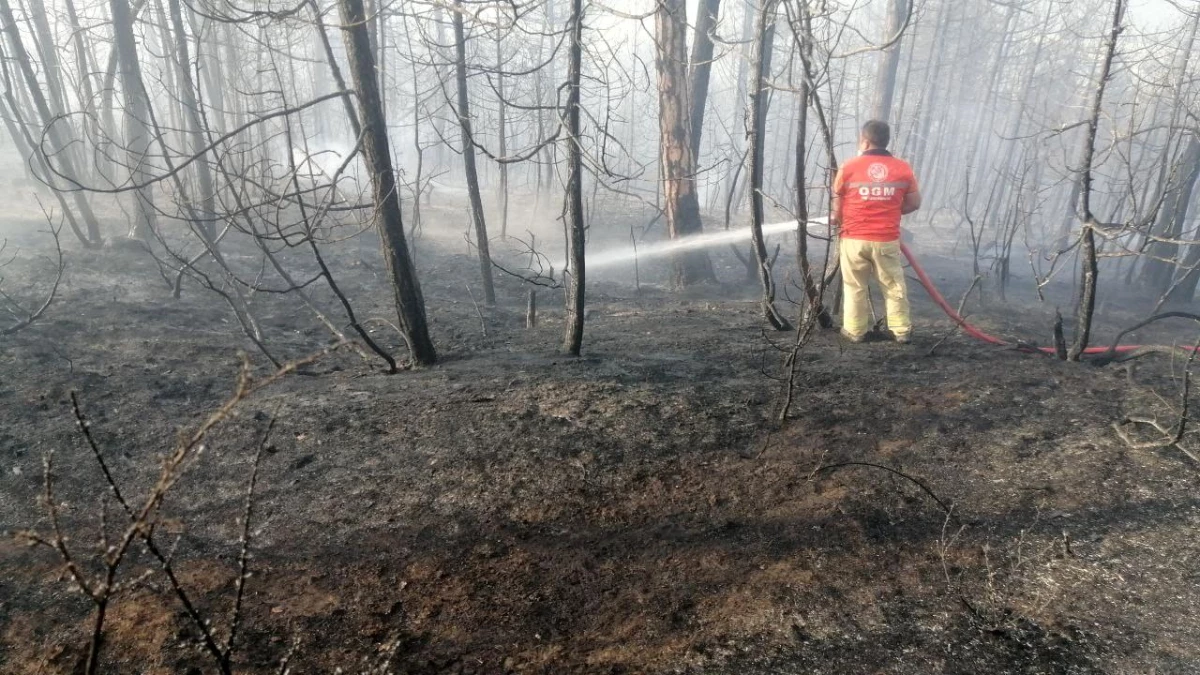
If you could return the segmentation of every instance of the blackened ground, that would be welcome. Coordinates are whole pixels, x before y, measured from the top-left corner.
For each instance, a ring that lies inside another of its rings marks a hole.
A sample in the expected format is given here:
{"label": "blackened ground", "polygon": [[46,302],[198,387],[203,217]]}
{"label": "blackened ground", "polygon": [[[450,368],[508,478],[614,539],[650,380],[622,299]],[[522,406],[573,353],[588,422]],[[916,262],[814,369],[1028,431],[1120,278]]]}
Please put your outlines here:
{"label": "blackened ground", "polygon": [[[822,332],[801,352],[792,419],[772,432],[781,392],[779,351],[791,335],[765,333],[753,289],[717,285],[678,296],[610,277],[592,285],[584,358],[556,356],[562,325],[559,292],[543,290],[539,327],[524,329],[524,285],[499,278],[500,307],[475,309],[466,282],[482,305],[471,257],[426,245],[421,276],[442,364],[393,376],[351,354],[335,354],[257,395],[217,432],[168,498],[159,536],[178,543],[176,567],[205,613],[223,628],[232,601],[243,499],[254,445],[272,413],[279,417],[256,491],[252,569],[236,663],[238,672],[272,673],[295,641],[294,672],[362,671],[394,650],[395,673],[1190,673],[1200,671],[1200,551],[1197,467],[1176,450],[1129,450],[1109,426],[1128,412],[1165,412],[1151,388],[1172,400],[1179,362],[1146,363],[1137,374],[996,350],[955,336],[929,352],[953,327],[914,289],[918,335],[913,345],[848,344]],[[145,491],[180,429],[191,428],[232,391],[242,341],[224,304],[197,287],[173,301],[148,258],[130,250],[72,252],[63,298],[39,324],[0,343],[0,529],[46,529],[41,458],[55,452],[56,495],[77,555],[94,555],[105,489],[68,412],[67,393],[76,389],[115,473],[133,495]],[[54,553],[9,540],[0,544],[0,672],[68,673],[78,666],[87,633],[89,606],[64,578]],[[157,574],[120,597],[108,619],[105,672],[211,672],[179,607]],[[329,338],[295,299],[260,294],[253,299],[273,351],[293,359],[318,350]],[[378,259],[367,243],[331,249],[339,279],[363,316],[395,320]],[[972,308],[985,326],[1005,334],[1046,335],[1052,309],[1031,302],[1028,288]],[[954,302],[967,286],[969,265],[934,256],[928,262]],[[918,480],[952,509],[949,515],[917,484],[886,470],[843,462],[881,464]],[[24,257],[9,272],[38,278],[43,263]],[[400,351],[393,329],[373,321],[376,337]],[[666,277],[658,262],[638,269],[646,284]],[[728,281],[743,275],[723,252],[719,269]],[[1165,327],[1142,340],[1190,339]],[[335,310],[330,294],[313,287],[322,305]],[[136,558],[126,579],[149,567]]]}

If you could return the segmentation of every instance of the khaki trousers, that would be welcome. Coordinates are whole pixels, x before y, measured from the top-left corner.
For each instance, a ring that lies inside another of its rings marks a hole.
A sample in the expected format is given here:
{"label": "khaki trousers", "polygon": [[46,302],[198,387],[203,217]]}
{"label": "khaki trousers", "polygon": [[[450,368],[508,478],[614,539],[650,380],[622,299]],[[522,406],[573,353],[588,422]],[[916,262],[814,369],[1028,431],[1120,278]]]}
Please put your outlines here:
{"label": "khaki trousers", "polygon": [[877,242],[842,238],[840,242],[840,263],[843,280],[843,330],[854,337],[863,336],[871,327],[868,283],[874,275],[885,297],[888,328],[897,336],[908,335],[911,331],[910,307],[907,295],[899,241]]}

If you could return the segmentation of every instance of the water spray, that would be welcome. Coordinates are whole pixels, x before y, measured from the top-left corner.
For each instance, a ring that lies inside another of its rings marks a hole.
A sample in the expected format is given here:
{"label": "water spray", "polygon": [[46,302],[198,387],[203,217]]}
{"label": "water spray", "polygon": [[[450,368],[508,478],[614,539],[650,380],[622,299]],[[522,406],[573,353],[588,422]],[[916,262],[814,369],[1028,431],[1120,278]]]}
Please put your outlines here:
{"label": "water spray", "polygon": [[[589,269],[606,267],[627,262],[665,257],[678,252],[703,249],[721,245],[751,240],[752,226],[686,237],[680,239],[655,243],[649,245],[621,247],[587,254],[586,264]],[[798,224],[797,220],[765,224],[761,228],[764,236],[795,231]],[[809,225],[826,225],[828,221],[824,218],[808,220]],[[565,262],[559,261],[553,269],[562,269],[566,267]]]}

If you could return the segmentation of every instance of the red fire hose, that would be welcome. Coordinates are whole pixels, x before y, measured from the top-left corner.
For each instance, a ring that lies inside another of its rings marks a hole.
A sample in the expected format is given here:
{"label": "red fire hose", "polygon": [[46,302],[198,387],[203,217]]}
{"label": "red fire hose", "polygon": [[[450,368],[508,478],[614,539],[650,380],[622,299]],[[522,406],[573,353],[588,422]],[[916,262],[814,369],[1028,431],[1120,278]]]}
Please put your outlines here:
{"label": "red fire hose", "polygon": [[[922,285],[936,304],[967,334],[982,341],[999,346],[1012,346],[1022,351],[1049,354],[1055,354],[1054,347],[1036,347],[1013,344],[984,332],[977,327],[967,322],[943,297],[907,246],[901,241],[901,250]],[[1125,353],[1141,348],[1137,345],[1122,345],[1114,348],[1106,347],[1091,347],[1084,350],[1084,355],[1117,354]]]}

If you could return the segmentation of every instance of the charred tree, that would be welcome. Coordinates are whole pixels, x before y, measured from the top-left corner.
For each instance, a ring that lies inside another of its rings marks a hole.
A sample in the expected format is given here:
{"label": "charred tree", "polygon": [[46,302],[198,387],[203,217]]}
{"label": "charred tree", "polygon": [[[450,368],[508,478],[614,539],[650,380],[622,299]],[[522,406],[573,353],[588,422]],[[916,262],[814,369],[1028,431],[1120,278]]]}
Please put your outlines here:
{"label": "charred tree", "polygon": [[1085,138],[1084,157],[1080,179],[1079,215],[1082,221],[1080,260],[1080,293],[1076,316],[1075,338],[1068,353],[1068,360],[1078,361],[1088,346],[1097,292],[1098,275],[1097,256],[1094,227],[1097,223],[1092,211],[1093,167],[1096,140],[1105,90],[1111,74],[1119,36],[1123,28],[1125,0],[1115,0],[1111,30],[1108,36]]}
{"label": "charred tree", "polygon": [[582,0],[571,0],[571,34],[569,50],[569,77],[566,107],[568,177],[565,197],[566,207],[569,261],[566,305],[567,313],[563,350],[573,356],[580,356],[585,318],[585,254],[586,226],[584,220],[582,189],[583,169],[580,130],[580,95],[582,64],[582,21],[583,17]]}
{"label": "charred tree", "polygon": [[768,107],[767,80],[769,76],[774,43],[776,6],[775,0],[767,0],[759,12],[752,63],[752,86],[749,99],[747,141],[751,151],[748,155],[750,183],[751,227],[751,238],[763,294],[761,304],[765,319],[775,330],[790,330],[790,326],[775,306],[775,286],[772,271],[771,259],[766,246],[762,229],[764,218],[763,189],[765,130]]}
{"label": "charred tree", "polygon": [[[811,92],[807,78],[802,78],[799,87],[799,104],[795,150],[795,196],[797,208],[796,256],[802,284],[808,304],[808,311],[815,314],[821,328],[830,328],[834,324],[828,311],[823,305],[823,298],[813,274],[809,256],[809,244],[808,225],[810,218],[807,183],[808,148],[807,144],[808,128],[808,109]],[[799,49],[809,49],[809,44],[801,44]]]}
{"label": "charred tree", "polygon": [[[686,33],[686,6],[684,0],[658,0],[655,13],[656,39],[656,66],[659,94],[659,116],[660,138],[659,147],[660,169],[659,181],[663,190],[663,204],[670,238],[677,240],[703,232],[696,189],[696,164],[689,136],[692,128],[690,113],[692,99],[688,94],[688,81]],[[716,280],[707,250],[678,251],[673,259],[672,286],[681,288],[705,281]]]}
{"label": "charred tree", "polygon": [[704,118],[708,95],[714,49],[713,32],[716,28],[721,0],[700,0],[699,9],[694,32],[690,65],[691,91],[691,148],[693,157],[699,161]]}
{"label": "charred tree", "polygon": [[459,122],[464,169],[467,186],[485,301],[489,305],[495,305],[496,301],[493,279],[488,237],[477,168],[468,86],[466,55],[466,39],[463,16],[465,10],[460,0],[455,0],[452,16],[455,44],[455,76],[457,88],[457,105],[456,116]]}
{"label": "charred tree", "polygon": [[423,297],[407,246],[398,189],[380,97],[375,67],[362,0],[338,0],[346,49],[358,101],[359,125],[362,130],[362,146],[364,162],[371,176],[372,192],[379,232],[390,279],[394,289],[400,326],[411,352],[414,362],[421,365],[436,363],[437,355],[429,335]]}

